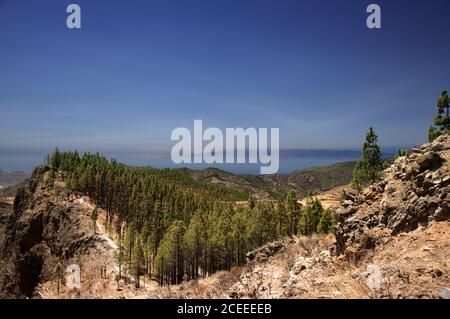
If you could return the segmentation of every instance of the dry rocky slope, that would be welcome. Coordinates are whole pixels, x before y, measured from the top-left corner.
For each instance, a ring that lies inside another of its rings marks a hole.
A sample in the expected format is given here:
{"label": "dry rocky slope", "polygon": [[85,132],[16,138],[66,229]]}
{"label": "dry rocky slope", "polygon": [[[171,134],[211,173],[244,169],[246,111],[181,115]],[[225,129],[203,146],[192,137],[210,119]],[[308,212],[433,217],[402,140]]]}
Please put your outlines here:
{"label": "dry rocky slope", "polygon": [[432,221],[438,222],[447,221],[450,217],[450,140],[448,136],[442,136],[431,144],[426,144],[419,148],[413,149],[408,156],[397,159],[391,167],[385,170],[383,179],[378,183],[368,188],[360,195],[354,198],[349,198],[336,212],[341,222],[336,235],[337,242],[336,247],[338,253],[344,253],[350,249],[355,249],[369,248],[377,244],[383,234],[393,235],[414,230],[421,226],[425,227]]}
{"label": "dry rocky slope", "polygon": [[[160,289],[154,282],[148,282],[146,288],[137,291],[129,284],[124,283],[120,292],[113,280],[116,273],[113,261],[114,249],[105,234],[93,234],[90,216],[93,207],[88,198],[83,198],[65,189],[63,179],[56,176],[54,186],[47,185],[48,171],[44,168],[36,169],[31,179],[17,193],[12,214],[10,207],[5,210],[10,217],[7,222],[4,242],[0,247],[0,297],[127,298],[437,298],[447,295],[450,281],[450,137],[442,136],[432,143],[413,150],[405,157],[400,157],[384,172],[380,181],[357,196],[350,196],[334,210],[338,221],[335,236],[316,235],[309,237],[295,237],[266,245],[248,254],[247,266],[227,272],[220,272],[210,277]],[[85,273],[82,280],[85,287],[81,292],[64,291],[57,296],[54,276],[55,264],[59,258],[72,263],[77,255],[83,256]],[[107,279],[98,279],[99,260],[108,266]],[[89,260],[93,270],[88,272]]]}
{"label": "dry rocky slope", "polygon": [[448,296],[450,279],[450,136],[442,136],[432,143],[412,150],[408,156],[399,158],[384,172],[380,182],[368,188],[361,194],[355,197],[349,196],[335,212],[338,222],[335,238],[332,243],[330,237],[297,238],[288,243],[272,244],[249,254],[249,269],[230,290],[230,296],[236,298],[272,297],[279,298],[436,298]]}

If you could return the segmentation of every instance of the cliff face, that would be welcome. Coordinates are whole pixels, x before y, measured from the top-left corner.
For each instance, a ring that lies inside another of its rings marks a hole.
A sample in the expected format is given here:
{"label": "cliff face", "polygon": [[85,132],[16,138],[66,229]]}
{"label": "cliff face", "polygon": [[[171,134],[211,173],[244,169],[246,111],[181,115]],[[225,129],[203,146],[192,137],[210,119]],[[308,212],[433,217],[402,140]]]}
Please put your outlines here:
{"label": "cliff face", "polygon": [[50,182],[48,178],[49,172],[44,168],[37,168],[26,185],[19,189],[14,204],[14,210],[7,223],[3,244],[0,248],[0,253],[3,271],[0,275],[0,294],[4,297],[32,297],[38,284],[55,278],[55,269],[59,260],[66,260],[73,257],[75,253],[81,252],[94,245],[94,239],[92,235],[92,224],[89,211],[80,206],[73,204],[73,195],[55,180]]}
{"label": "cliff face", "polygon": [[356,250],[374,247],[380,239],[384,237],[414,230],[421,226],[427,226],[430,221],[444,221],[450,219],[450,137],[446,135],[440,137],[434,142],[412,150],[409,155],[397,159],[392,166],[384,171],[381,181],[365,190],[361,195],[346,201],[336,212],[339,219],[336,235],[336,248],[338,254],[348,253],[352,250]]}

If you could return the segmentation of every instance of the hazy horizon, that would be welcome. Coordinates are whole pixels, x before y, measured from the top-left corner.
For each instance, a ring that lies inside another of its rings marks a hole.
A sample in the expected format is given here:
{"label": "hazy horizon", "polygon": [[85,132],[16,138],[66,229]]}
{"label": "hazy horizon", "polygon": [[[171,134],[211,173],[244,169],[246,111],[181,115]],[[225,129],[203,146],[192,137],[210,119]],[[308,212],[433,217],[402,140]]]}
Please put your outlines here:
{"label": "hazy horizon", "polygon": [[[282,149],[280,151],[280,174],[286,174],[297,170],[321,166],[326,166],[341,162],[353,161],[359,159],[362,151],[353,149]],[[154,153],[148,152],[98,152],[109,160],[114,159],[124,164],[132,166],[151,166],[157,168],[179,168],[202,169],[210,167],[215,167],[236,174],[248,174],[259,175],[259,164],[174,164],[165,152]],[[43,153],[39,152],[29,153],[19,153],[3,154],[0,158],[0,169],[7,172],[18,171],[22,171],[30,173],[35,167],[43,163],[46,155],[51,153],[51,151]],[[404,148],[387,148],[382,150],[384,157],[390,157],[396,154],[397,150]],[[86,152],[93,153],[98,153],[94,150],[86,150],[78,153],[82,154]],[[61,151],[68,151],[71,149],[61,149]]]}
{"label": "hazy horizon", "polygon": [[[163,158],[170,156],[170,133],[177,127],[192,128],[194,119],[203,119],[205,127],[279,128],[281,149],[360,149],[369,126],[373,126],[379,137],[379,145],[384,149],[394,149],[406,145],[419,145],[427,141],[427,130],[436,112],[435,102],[441,91],[449,88],[450,41],[444,41],[450,30],[447,16],[450,9],[450,2],[445,0],[427,1],[376,1],[382,9],[382,29],[372,31],[366,27],[366,8],[371,1],[351,0],[347,1],[323,0],[313,2],[253,0],[243,2],[194,0],[190,1],[77,1],[82,10],[82,29],[70,31],[65,24],[69,1],[51,0],[46,1],[0,0],[0,168],[30,168],[55,147],[103,153],[135,163],[153,164],[141,154],[164,152]],[[296,163],[281,165],[280,172],[294,168]]]}

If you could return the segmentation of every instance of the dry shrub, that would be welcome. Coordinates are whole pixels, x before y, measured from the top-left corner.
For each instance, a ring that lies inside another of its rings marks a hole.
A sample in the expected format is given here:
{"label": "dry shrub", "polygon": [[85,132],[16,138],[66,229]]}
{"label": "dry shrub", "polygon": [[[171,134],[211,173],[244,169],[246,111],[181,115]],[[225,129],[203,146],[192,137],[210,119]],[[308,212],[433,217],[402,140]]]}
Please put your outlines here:
{"label": "dry shrub", "polygon": [[[334,285],[334,290],[340,292],[344,298],[353,299],[366,298],[370,298],[370,290],[365,283],[364,279],[360,275],[357,267],[353,264],[343,258],[331,263],[327,266],[330,273],[329,276],[333,278]],[[352,279],[352,273],[354,272],[358,273],[356,277]]]}
{"label": "dry shrub", "polygon": [[192,281],[183,285],[186,289],[183,290],[189,291],[189,296],[184,296],[184,297],[201,299],[205,298],[209,299],[218,298],[222,298],[226,297],[229,290],[239,279],[241,274],[241,269],[237,267],[233,267],[230,271],[221,271],[216,273],[211,276],[193,281]]}
{"label": "dry shrub", "polygon": [[239,272],[235,270],[234,272],[220,272],[217,274],[216,285],[216,289],[220,292],[226,292],[232,285],[236,283],[240,276],[241,275],[237,273]]}
{"label": "dry shrub", "polygon": [[235,266],[230,269],[230,275],[234,276],[237,280],[240,277],[241,273],[241,269],[239,267]]}
{"label": "dry shrub", "polygon": [[345,260],[349,263],[353,265],[358,265],[363,255],[363,252],[358,247],[352,246],[350,246],[345,249],[344,254]]}
{"label": "dry shrub", "polygon": [[206,294],[206,290],[205,286],[197,281],[195,281],[195,282],[192,289],[193,295],[198,298],[205,295]]}
{"label": "dry shrub", "polygon": [[304,250],[304,254],[305,256],[309,256],[317,254],[324,250],[328,250],[331,245],[332,241],[332,235],[321,235],[315,234],[311,236],[302,236],[298,238],[298,243],[300,247]]}

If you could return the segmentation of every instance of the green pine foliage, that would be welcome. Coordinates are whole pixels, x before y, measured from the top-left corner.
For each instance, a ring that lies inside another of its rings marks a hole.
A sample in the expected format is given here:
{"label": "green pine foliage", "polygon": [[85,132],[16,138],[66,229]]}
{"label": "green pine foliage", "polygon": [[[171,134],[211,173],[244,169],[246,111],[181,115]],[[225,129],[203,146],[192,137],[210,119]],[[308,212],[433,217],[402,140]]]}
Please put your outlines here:
{"label": "green pine foliage", "polygon": [[397,157],[403,157],[408,155],[408,150],[406,149],[400,149],[399,151],[398,149]]}
{"label": "green pine foliage", "polygon": [[135,280],[135,286],[136,288],[140,288],[140,277],[143,272],[143,267],[145,266],[144,259],[144,252],[142,246],[141,241],[139,237],[137,237],[134,244],[132,252],[132,256],[131,273],[133,276]]}
{"label": "green pine foliage", "polygon": [[298,225],[299,230],[301,235],[310,235],[317,232],[326,233],[331,232],[331,227],[325,228],[325,224],[326,220],[324,220],[320,231],[318,231],[319,225],[325,215],[330,214],[327,210],[324,209],[319,199],[315,198],[308,198],[302,210],[301,216]]}
{"label": "green pine foliage", "polygon": [[[266,243],[280,238],[299,234],[299,221],[303,215],[295,190],[288,193],[285,201],[258,201],[243,194],[222,186],[213,186],[204,182],[199,182],[179,170],[128,167],[113,160],[109,161],[97,154],[85,154],[81,156],[76,152],[61,152],[57,150],[47,158],[46,165],[58,176],[63,176],[66,182],[66,187],[81,194],[90,196],[96,203],[106,211],[106,229],[114,229],[118,235],[118,249],[115,258],[120,270],[120,274],[126,281],[132,275],[138,287],[140,275],[147,274],[158,280],[161,285],[177,284],[182,281],[209,275],[221,270],[229,270],[233,267],[244,265],[246,258],[246,253]],[[323,213],[321,208],[320,214],[313,214],[313,226],[308,226],[308,233],[316,231]],[[241,206],[234,203],[248,200],[248,205]],[[315,201],[314,208],[321,207],[320,202]],[[319,228],[325,232],[328,228]]]}
{"label": "green pine foliage", "polygon": [[158,252],[156,256],[156,273],[160,283],[166,282],[172,284],[179,284],[183,279],[185,274],[184,261],[184,234],[186,230],[184,223],[180,220],[176,221],[168,228],[166,233],[159,246]]}
{"label": "green pine foliage", "polygon": [[126,261],[125,251],[124,246],[123,246],[121,241],[119,239],[118,247],[114,254],[115,263],[117,264],[118,268],[118,275],[120,279],[122,276],[123,265]]}
{"label": "green pine foliage", "polygon": [[381,152],[379,147],[377,143],[378,141],[378,137],[372,127],[370,127],[368,132],[366,135],[366,140],[363,146],[362,155],[355,167],[353,174],[352,187],[356,190],[361,191],[364,186],[372,184],[376,182],[379,176],[383,169],[383,162],[381,158]]}
{"label": "green pine foliage", "polygon": [[98,218],[98,211],[96,207],[92,212],[91,214],[91,218],[93,225],[93,231],[95,235],[96,232],[96,225]]}
{"label": "green pine foliage", "polygon": [[287,232],[288,235],[292,235],[297,233],[298,222],[300,217],[300,207],[298,203],[297,194],[294,190],[292,190],[288,192],[285,204],[285,209],[287,217],[288,217],[286,225],[285,225]]}
{"label": "green pine foliage", "polygon": [[334,231],[335,223],[334,219],[331,213],[328,209],[327,209],[323,211],[323,212],[318,225],[317,228],[317,232],[321,234],[325,234],[330,233]]}
{"label": "green pine foliage", "polygon": [[450,116],[449,112],[450,106],[450,100],[447,91],[443,91],[438,99],[436,103],[437,109],[437,113],[433,123],[435,125],[431,125],[428,131],[428,138],[430,142],[434,141],[438,137],[443,134],[449,134],[450,130]]}

